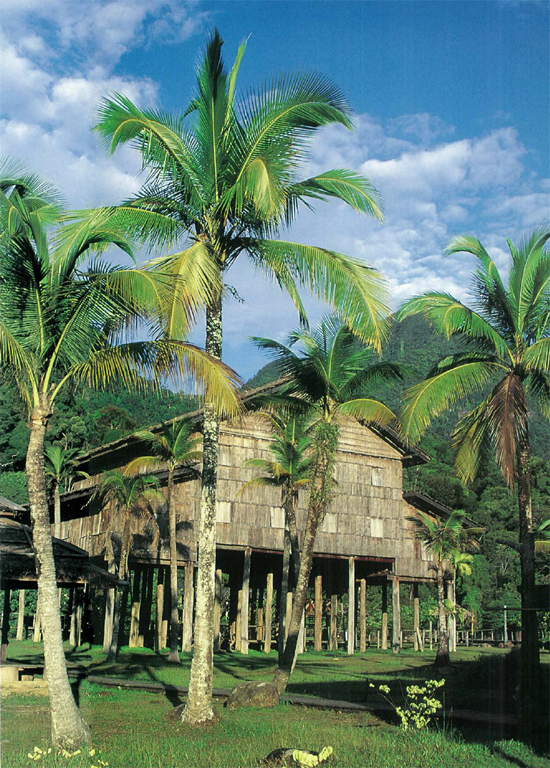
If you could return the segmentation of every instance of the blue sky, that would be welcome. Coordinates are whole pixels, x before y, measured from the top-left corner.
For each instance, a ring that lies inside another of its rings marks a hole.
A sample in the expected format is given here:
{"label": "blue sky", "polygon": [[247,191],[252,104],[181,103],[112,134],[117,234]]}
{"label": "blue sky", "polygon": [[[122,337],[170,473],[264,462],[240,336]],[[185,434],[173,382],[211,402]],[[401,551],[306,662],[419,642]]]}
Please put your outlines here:
{"label": "blue sky", "polygon": [[[429,288],[445,289],[465,298],[471,262],[465,256],[443,261],[440,254],[449,236],[463,231],[479,235],[501,267],[506,265],[506,235],[515,238],[550,216],[549,129],[549,3],[535,0],[361,0],[210,2],[171,0],[100,0],[68,3],[64,0],[19,0],[4,7],[1,47],[3,80],[0,131],[1,149],[59,184],[72,207],[118,202],[138,189],[138,158],[127,148],[110,159],[90,130],[99,99],[113,90],[123,91],[142,106],[158,106],[174,111],[187,104],[193,85],[193,67],[209,29],[217,25],[226,41],[226,59],[231,62],[240,39],[251,35],[239,77],[244,89],[284,71],[311,69],[327,74],[342,88],[357,115],[355,131],[329,127],[314,138],[306,172],[347,166],[363,172],[382,190],[387,221],[381,226],[337,205],[322,205],[315,215],[304,211],[290,235],[361,258],[382,270],[389,279],[394,305],[406,297]],[[243,264],[230,273],[229,281],[246,301],[226,307],[226,358],[246,379],[264,362],[246,340],[249,334],[283,337],[297,322],[289,301]],[[313,317],[322,309],[310,302]]]}

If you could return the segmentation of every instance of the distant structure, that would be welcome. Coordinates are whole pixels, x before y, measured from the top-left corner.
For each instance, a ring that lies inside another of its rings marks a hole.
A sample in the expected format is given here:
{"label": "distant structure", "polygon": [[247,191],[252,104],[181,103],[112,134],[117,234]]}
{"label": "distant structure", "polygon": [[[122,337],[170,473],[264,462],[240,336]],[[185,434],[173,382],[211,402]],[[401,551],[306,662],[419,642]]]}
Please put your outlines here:
{"label": "distant structure", "polygon": [[[368,428],[350,420],[342,425],[336,468],[337,490],[318,536],[311,580],[312,598],[307,604],[308,624],[312,624],[315,649],[346,647],[349,653],[366,648],[366,589],[375,588],[382,590],[382,623],[379,639],[382,648],[388,647],[388,586],[391,590],[393,617],[391,645],[396,652],[401,647],[400,584],[413,585],[415,648],[420,645],[418,585],[435,577],[429,567],[431,558],[415,535],[415,525],[408,519],[418,507],[433,515],[446,516],[451,511],[418,493],[403,494],[403,468],[427,462],[427,455],[403,442],[393,430]],[[281,585],[284,519],[279,489],[267,487],[249,489],[239,495],[242,485],[254,475],[255,470],[242,468],[247,458],[270,458],[271,431],[265,419],[253,413],[221,425],[218,477],[216,603],[214,622],[217,647],[222,642],[245,654],[252,642],[268,651],[276,640],[280,609],[277,597]],[[122,468],[145,449],[132,435],[95,449],[81,458],[81,466],[91,477],[74,484],[74,490],[63,495],[62,538],[88,551],[93,561],[113,571],[123,523],[111,505],[100,508],[92,495],[106,469]],[[129,637],[130,645],[152,645],[158,649],[166,646],[169,590],[165,588],[169,560],[167,512],[161,508],[157,513],[159,536],[154,536],[147,523],[136,521],[130,563],[132,578]],[[194,579],[197,551],[200,481],[183,469],[176,475],[177,545],[183,577],[182,648],[191,649]],[[93,599],[95,629],[100,635],[110,627],[109,617],[102,612],[105,600]],[[298,530],[304,529],[306,493],[297,513]],[[191,419],[200,431],[202,411],[177,418]],[[277,383],[251,391],[246,400],[281,385]],[[158,472],[162,484],[167,473]],[[223,623],[225,636],[219,635]]]}

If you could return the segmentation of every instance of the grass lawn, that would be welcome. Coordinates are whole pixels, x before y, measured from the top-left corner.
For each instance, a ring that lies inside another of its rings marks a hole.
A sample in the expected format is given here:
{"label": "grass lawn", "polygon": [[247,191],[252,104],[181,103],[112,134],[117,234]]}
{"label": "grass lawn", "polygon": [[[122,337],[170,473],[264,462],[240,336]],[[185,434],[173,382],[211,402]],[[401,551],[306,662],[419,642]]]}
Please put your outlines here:
{"label": "grass lawn", "polygon": [[[213,728],[193,730],[169,718],[175,702],[173,693],[167,695],[109,689],[83,681],[78,690],[81,707],[94,732],[94,744],[110,768],[254,768],[275,747],[295,747],[318,750],[333,745],[335,756],[329,765],[339,767],[368,768],[481,766],[519,766],[523,768],[550,768],[550,762],[509,739],[514,735],[505,727],[472,726],[452,731],[409,734],[369,713],[340,713],[280,705],[277,709],[229,712],[220,708],[221,722]],[[288,692],[365,702],[368,682],[389,684],[397,694],[402,686],[430,678],[433,653],[416,654],[407,650],[398,655],[385,651],[372,650],[353,656],[310,652],[300,657]],[[513,691],[509,677],[510,653],[497,649],[463,649],[453,656],[455,663],[444,688],[446,709],[466,709],[496,713],[513,711]],[[33,747],[47,745],[49,721],[46,698],[17,695],[2,699],[2,768],[14,768],[39,763],[26,758]],[[67,654],[70,663],[88,667],[93,674],[182,685],[188,683],[190,656],[182,655],[183,665],[178,668],[167,664],[166,657],[144,649],[122,649],[117,665],[106,665],[100,648],[85,646]],[[216,654],[214,687],[230,688],[242,680],[269,680],[276,663],[276,655],[251,651],[248,657],[227,653]],[[42,646],[27,641],[8,645],[8,660],[40,664]],[[98,762],[80,755],[66,759],[51,754],[42,765],[92,766]],[[549,654],[542,654],[545,698],[548,692]]]}

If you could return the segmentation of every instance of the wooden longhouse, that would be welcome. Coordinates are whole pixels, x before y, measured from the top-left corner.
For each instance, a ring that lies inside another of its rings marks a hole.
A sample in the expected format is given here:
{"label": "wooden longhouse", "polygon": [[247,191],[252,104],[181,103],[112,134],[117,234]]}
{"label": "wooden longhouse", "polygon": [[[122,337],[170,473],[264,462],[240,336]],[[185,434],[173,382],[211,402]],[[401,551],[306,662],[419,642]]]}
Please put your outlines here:
{"label": "wooden longhouse", "polygon": [[[351,421],[342,424],[336,467],[337,492],[317,538],[308,612],[315,616],[315,648],[336,649],[343,642],[349,653],[366,648],[365,591],[375,586],[382,590],[382,648],[388,644],[387,611],[389,586],[393,609],[392,648],[400,648],[400,583],[413,584],[415,625],[419,626],[418,583],[433,581],[434,575],[429,567],[431,558],[414,535],[415,525],[408,519],[417,507],[443,517],[450,511],[417,493],[403,494],[403,468],[427,462],[426,454],[404,443],[391,429],[374,430]],[[231,631],[223,642],[245,654],[253,641],[268,651],[275,640],[278,623],[272,615],[280,613],[276,598],[281,580],[284,520],[279,488],[256,487],[239,493],[244,483],[254,476],[255,470],[242,467],[247,458],[269,458],[272,437],[268,423],[257,414],[251,413],[221,425],[217,505],[217,553],[215,634],[220,643],[220,621],[225,611],[223,626]],[[83,457],[80,465],[91,477],[76,483],[72,492],[63,495],[62,538],[88,551],[94,562],[114,570],[123,523],[111,506],[101,508],[91,496],[106,469],[121,468],[145,451],[136,438],[129,436],[93,450]],[[152,644],[159,649],[166,644],[168,600],[168,523],[166,508],[157,510],[158,537],[147,523],[136,520],[130,563],[132,573],[130,645]],[[182,648],[190,651],[192,640],[193,576],[197,555],[200,479],[183,469],[176,475],[177,547],[184,578],[182,622]],[[302,495],[297,515],[298,529],[304,529],[307,494]],[[99,608],[105,601],[94,599],[96,631],[102,634],[103,618]],[[195,420],[199,432],[201,411],[180,417]],[[162,483],[167,473],[158,472]],[[337,619],[341,630],[337,636]]]}

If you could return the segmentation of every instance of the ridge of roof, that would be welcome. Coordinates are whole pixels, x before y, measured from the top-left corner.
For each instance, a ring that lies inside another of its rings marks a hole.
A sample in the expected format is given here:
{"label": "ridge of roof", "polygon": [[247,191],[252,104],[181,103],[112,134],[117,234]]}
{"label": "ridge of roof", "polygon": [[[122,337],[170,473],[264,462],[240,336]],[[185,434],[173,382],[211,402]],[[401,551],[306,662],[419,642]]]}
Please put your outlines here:
{"label": "ridge of roof", "polygon": [[[403,438],[392,427],[368,425],[371,430],[402,454],[406,466],[412,466],[427,463],[430,459],[426,453]],[[139,442],[139,438],[132,433],[118,439],[92,449],[76,459],[79,465],[122,448],[135,442]],[[276,380],[255,388],[245,390],[241,396],[241,401],[244,405],[264,393],[277,393],[287,382],[289,377],[282,377]],[[148,427],[149,431],[154,432],[160,431],[164,425],[176,423],[183,421],[200,422],[205,409],[201,408],[194,411],[184,413],[171,419]]]}

